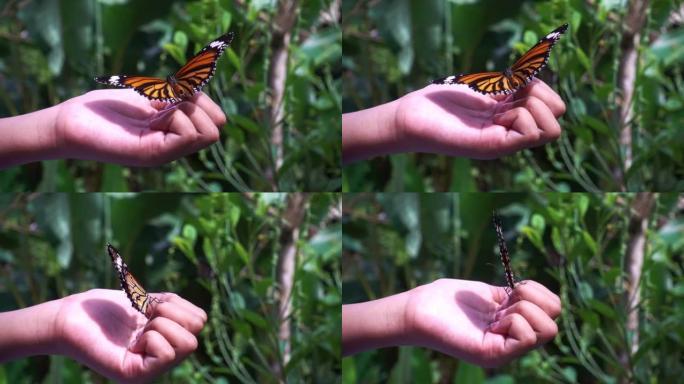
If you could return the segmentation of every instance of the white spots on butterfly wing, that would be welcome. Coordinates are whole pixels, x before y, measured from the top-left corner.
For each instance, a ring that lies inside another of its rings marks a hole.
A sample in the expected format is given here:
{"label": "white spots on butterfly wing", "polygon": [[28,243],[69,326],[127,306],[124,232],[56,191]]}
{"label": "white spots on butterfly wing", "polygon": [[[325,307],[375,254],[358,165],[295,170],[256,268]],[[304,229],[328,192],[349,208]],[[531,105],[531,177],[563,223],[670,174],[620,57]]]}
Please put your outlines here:
{"label": "white spots on butterfly wing", "polygon": [[558,28],[546,35],[546,37],[541,41],[548,40],[553,40],[554,44],[558,39],[560,39],[561,35],[566,32],[568,26],[569,25],[565,24],[564,25]]}
{"label": "white spots on butterfly wing", "polygon": [[125,79],[125,76],[115,75],[108,77],[107,82],[109,83],[116,86],[125,87],[126,85],[121,82],[121,81]]}
{"label": "white spots on butterfly wing", "polygon": [[212,41],[209,45],[209,47],[217,49],[221,49],[227,45],[226,43],[220,40],[215,40],[217,41]]}
{"label": "white spots on butterfly wing", "polygon": [[459,76],[453,75],[444,78],[433,80],[431,84],[436,84],[441,85],[439,84],[450,85],[455,84],[458,77]]}
{"label": "white spots on butterfly wing", "polygon": [[556,40],[560,38],[561,34],[560,32],[552,32],[546,36],[546,39],[549,39]]}
{"label": "white spots on butterfly wing", "polygon": [[98,83],[120,87],[127,88],[133,88],[123,83],[122,82],[129,76],[123,75],[114,75],[110,76],[106,76],[96,77],[95,79]]}

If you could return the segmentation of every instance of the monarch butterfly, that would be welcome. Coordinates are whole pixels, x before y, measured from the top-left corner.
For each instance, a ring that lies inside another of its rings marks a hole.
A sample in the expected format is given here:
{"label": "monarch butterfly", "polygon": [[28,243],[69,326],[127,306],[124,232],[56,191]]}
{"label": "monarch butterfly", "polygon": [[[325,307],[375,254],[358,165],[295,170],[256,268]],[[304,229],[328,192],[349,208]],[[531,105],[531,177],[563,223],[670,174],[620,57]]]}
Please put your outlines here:
{"label": "monarch butterfly", "polygon": [[144,315],[149,318],[151,316],[148,312],[150,302],[161,302],[160,300],[155,298],[148,294],[141,284],[137,281],[129,271],[127,265],[122,259],[117,249],[108,243],[107,248],[110,257],[114,266],[118,273],[121,287],[124,292],[125,292],[133,307]]}
{"label": "monarch butterfly", "polygon": [[534,46],[530,49],[510,67],[501,72],[487,72],[468,74],[461,74],[449,76],[439,79],[433,81],[432,84],[463,84],[480,93],[485,94],[510,94],[524,87],[540,71],[546,66],[552,48],[562,35],[568,28],[568,24],[564,24],[548,34],[544,37]]}
{"label": "monarch butterfly", "polygon": [[95,77],[95,81],[104,84],[127,88],[132,88],[141,95],[151,100],[157,100],[165,102],[175,103],[191,97],[201,89],[214,75],[216,68],[216,62],[223,52],[230,44],[234,37],[234,32],[228,32],[209,43],[173,75],[169,75],[166,79],[143,76],[113,75]]}
{"label": "monarch butterfly", "polygon": [[508,286],[512,290],[514,289],[516,284],[514,276],[510,266],[510,260],[509,255],[503,234],[502,228],[501,219],[496,212],[493,212],[493,222],[495,229],[497,237],[501,260],[503,265]]}

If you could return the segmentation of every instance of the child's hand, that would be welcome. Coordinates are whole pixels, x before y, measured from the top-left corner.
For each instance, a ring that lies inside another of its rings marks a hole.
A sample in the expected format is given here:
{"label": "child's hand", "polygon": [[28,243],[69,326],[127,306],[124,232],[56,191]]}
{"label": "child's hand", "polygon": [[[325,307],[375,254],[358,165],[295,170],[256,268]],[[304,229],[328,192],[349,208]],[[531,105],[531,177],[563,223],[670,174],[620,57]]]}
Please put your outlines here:
{"label": "child's hand", "polygon": [[111,379],[129,382],[147,382],[168,370],[180,362],[196,349],[198,344],[195,336],[199,333],[207,320],[207,315],[203,310],[184,299],[172,293],[155,294],[156,298],[161,299],[163,303],[151,303],[154,307],[151,319],[146,323],[146,319],[141,313],[134,309],[123,291],[115,290],[94,289],[82,293],[69,296],[59,300],[61,304],[56,314],[53,328],[60,345],[61,353],[76,359],[85,365]]}
{"label": "child's hand", "polygon": [[512,95],[494,97],[480,94],[462,85],[432,85],[402,97],[397,106],[396,119],[397,135],[403,142],[412,143],[415,151],[430,152],[481,159],[497,158],[527,148],[542,145],[557,139],[561,133],[561,128],[557,120],[565,111],[565,105],[559,96],[547,85],[535,78],[528,86]]}
{"label": "child's hand", "polygon": [[527,281],[518,285],[510,297],[505,288],[493,286],[481,282],[452,279],[441,279],[406,292],[367,302],[343,305],[342,314],[342,338],[343,356],[371,349],[403,345],[421,346],[436,350],[481,366],[491,367],[503,364],[520,355],[553,339],[558,331],[554,319],[560,315],[561,305],[560,298],[535,281]]}
{"label": "child's hand", "polygon": [[227,121],[222,109],[207,96],[201,92],[189,100],[178,103],[174,109],[160,111],[166,104],[147,100],[130,89],[112,89],[92,91],[59,104],[54,130],[54,140],[58,158],[86,159],[138,166],[152,166],[165,163],[197,151],[217,141],[219,137],[219,127]]}
{"label": "child's hand", "polygon": [[409,291],[405,309],[405,328],[411,344],[427,347],[485,367],[499,366],[553,339],[559,330],[553,320],[561,314],[561,303],[559,297],[540,284],[529,280],[517,286],[513,293],[509,296],[504,288],[473,281],[450,279],[441,279]]}
{"label": "child's hand", "polygon": [[432,85],[408,94],[397,100],[372,108],[343,115],[343,161],[347,163],[375,156],[405,152],[417,152],[436,153],[480,159],[497,158],[527,148],[542,145],[558,138],[562,132],[557,118],[565,112],[565,105],[559,96],[542,81],[535,79],[527,87],[509,96],[489,96],[480,94],[463,85]]}

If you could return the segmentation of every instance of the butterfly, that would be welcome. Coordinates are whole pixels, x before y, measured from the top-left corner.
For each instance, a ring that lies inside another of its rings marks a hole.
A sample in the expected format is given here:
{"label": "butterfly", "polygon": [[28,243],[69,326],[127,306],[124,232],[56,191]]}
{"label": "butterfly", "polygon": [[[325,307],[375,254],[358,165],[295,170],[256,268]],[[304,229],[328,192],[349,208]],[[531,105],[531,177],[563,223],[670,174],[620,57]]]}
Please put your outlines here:
{"label": "butterfly", "polygon": [[161,301],[148,294],[141,284],[138,282],[128,270],[128,267],[120,255],[117,249],[108,243],[107,248],[109,255],[116,270],[118,272],[121,288],[125,292],[133,307],[144,315],[149,318],[151,315],[148,311],[151,302],[161,303]]}
{"label": "butterfly", "polygon": [[439,79],[433,81],[432,84],[463,84],[480,93],[485,94],[510,94],[522,88],[534,78],[546,65],[552,48],[562,35],[568,29],[568,24],[564,24],[548,34],[544,37],[534,46],[530,49],[510,67],[501,72],[487,72],[468,74],[461,74],[449,76]]}
{"label": "butterfly", "polygon": [[502,229],[501,219],[496,212],[493,212],[493,222],[495,229],[497,237],[501,260],[504,268],[507,283],[509,288],[512,290],[515,288],[516,284],[515,278],[510,266],[510,260],[508,250],[505,241]]}
{"label": "butterfly", "polygon": [[142,76],[112,75],[95,77],[95,81],[104,84],[133,89],[138,93],[151,100],[157,100],[165,102],[175,103],[191,97],[201,89],[213,76],[216,70],[216,63],[223,52],[230,44],[234,37],[234,32],[229,32],[210,42],[173,75],[169,75],[165,79],[153,77]]}

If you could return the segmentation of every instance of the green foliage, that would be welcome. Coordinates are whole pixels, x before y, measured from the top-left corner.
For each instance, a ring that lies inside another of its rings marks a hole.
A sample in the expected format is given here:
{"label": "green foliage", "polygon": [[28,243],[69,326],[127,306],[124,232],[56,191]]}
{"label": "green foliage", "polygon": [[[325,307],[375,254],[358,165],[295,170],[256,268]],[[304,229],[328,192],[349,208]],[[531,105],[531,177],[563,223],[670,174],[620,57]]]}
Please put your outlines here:
{"label": "green foliage", "polygon": [[132,190],[215,191],[227,190],[330,191],[341,189],[340,152],[340,81],[338,77],[342,51],[339,20],[326,16],[333,1],[327,0],[301,2],[296,12],[300,15],[292,31],[284,95],[284,136],[282,165],[275,168],[274,146],[271,142],[269,66],[271,61],[272,21],[277,12],[277,2],[249,1],[236,3],[222,0],[182,1],[103,1],[83,0],[60,2],[44,1],[8,3],[0,20],[0,75],[3,79],[0,91],[0,116],[17,115],[48,107],[96,88],[92,77],[108,73],[130,73],[164,77],[178,69],[188,58],[213,39],[229,30],[237,33],[232,45],[219,61],[216,75],[204,89],[229,117],[218,143],[196,154],[156,169],[129,168],[82,161],[51,161],[0,171],[0,184],[13,191],[128,191]]}
{"label": "green foliage", "polygon": [[680,4],[668,1],[650,3],[646,8],[647,21],[636,47],[639,56],[637,74],[633,84],[635,90],[634,113],[631,121],[633,162],[629,169],[625,169],[625,149],[619,143],[621,98],[618,71],[622,53],[621,42],[627,9],[615,2],[546,1],[416,1],[403,0],[381,1],[371,7],[368,2],[345,0],[343,4],[344,66],[346,80],[343,85],[343,113],[367,108],[396,99],[427,84],[430,80],[455,73],[503,69],[544,35],[563,23],[570,23],[568,31],[553,50],[548,68],[539,75],[565,100],[568,112],[559,120],[564,133],[558,141],[494,161],[474,161],[436,155],[402,154],[349,165],[343,171],[344,191],[473,191],[477,190],[588,191],[669,191],[682,189],[684,163],[681,127],[684,123],[683,80],[684,34],[674,21]]}
{"label": "green foliage", "polygon": [[[310,194],[304,208],[306,212],[296,242],[297,249],[291,303],[290,329],[291,357],[285,365],[283,341],[278,337],[280,292],[277,267],[282,246],[281,236],[287,225],[284,216],[293,194],[218,194],[198,195],[166,194],[76,194],[0,195],[0,261],[2,277],[0,288],[0,310],[5,311],[33,305],[97,287],[118,289],[117,279],[103,245],[109,241],[117,246],[137,278],[152,292],[165,291],[174,292],[206,310],[209,320],[198,338],[200,346],[187,360],[163,377],[163,382],[203,383],[226,382],[269,383],[283,379],[289,382],[334,382],[339,380],[341,281],[340,277],[341,227],[331,214],[341,203],[337,194]],[[98,375],[64,357],[50,356],[15,360],[0,367],[0,376],[13,383],[50,381],[71,383],[99,382]],[[273,374],[276,366],[283,366],[282,375]]]}
{"label": "green foliage", "polygon": [[[343,241],[343,304],[366,301],[408,290],[443,277],[476,280],[500,286],[505,284],[490,213],[495,209],[502,215],[504,233],[511,256],[512,269],[518,278],[538,281],[560,296],[564,310],[557,321],[559,333],[553,342],[532,351],[500,369],[484,371],[439,353],[413,347],[389,348],[362,353],[343,359],[343,382],[404,382],[394,374],[398,369],[413,382],[606,382],[676,382],[684,373],[681,363],[681,337],[684,333],[683,285],[682,281],[684,245],[681,234],[684,227],[680,197],[674,194],[657,195],[646,233],[641,280],[638,289],[641,299],[638,305],[638,343],[633,345],[627,326],[627,271],[631,267],[625,252],[634,235],[630,222],[636,194],[465,194],[346,194],[343,199],[345,209]],[[624,363],[633,347],[636,352]],[[410,244],[413,237],[418,244]]]}

